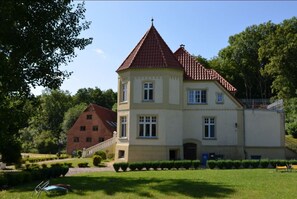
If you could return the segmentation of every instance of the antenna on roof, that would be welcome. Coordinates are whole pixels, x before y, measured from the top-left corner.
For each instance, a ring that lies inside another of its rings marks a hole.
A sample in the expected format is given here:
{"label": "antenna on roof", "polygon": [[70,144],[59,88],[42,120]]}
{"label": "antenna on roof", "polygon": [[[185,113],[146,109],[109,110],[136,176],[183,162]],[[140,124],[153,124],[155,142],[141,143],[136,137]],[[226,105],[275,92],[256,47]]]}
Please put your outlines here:
{"label": "antenna on roof", "polygon": [[152,21],[152,25],[153,27],[153,22],[154,20],[152,16],[151,23]]}

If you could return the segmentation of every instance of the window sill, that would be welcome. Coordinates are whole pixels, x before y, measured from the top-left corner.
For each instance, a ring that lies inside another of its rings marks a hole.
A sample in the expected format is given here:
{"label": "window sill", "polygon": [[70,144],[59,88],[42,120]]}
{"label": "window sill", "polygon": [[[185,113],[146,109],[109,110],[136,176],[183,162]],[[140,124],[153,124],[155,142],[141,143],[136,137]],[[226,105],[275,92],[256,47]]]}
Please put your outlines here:
{"label": "window sill", "polygon": [[203,138],[203,140],[217,140],[217,138],[213,137],[215,138]]}
{"label": "window sill", "polygon": [[128,104],[128,101],[121,101],[120,104]]}
{"label": "window sill", "polygon": [[119,140],[128,140],[128,137],[119,137]]}
{"label": "window sill", "polygon": [[142,100],[142,102],[147,103],[154,103],[154,100]]}
{"label": "window sill", "polygon": [[144,137],[138,136],[137,139],[158,139],[158,137],[157,136],[151,137]]}
{"label": "window sill", "polygon": [[186,103],[189,105],[208,105],[208,103]]}

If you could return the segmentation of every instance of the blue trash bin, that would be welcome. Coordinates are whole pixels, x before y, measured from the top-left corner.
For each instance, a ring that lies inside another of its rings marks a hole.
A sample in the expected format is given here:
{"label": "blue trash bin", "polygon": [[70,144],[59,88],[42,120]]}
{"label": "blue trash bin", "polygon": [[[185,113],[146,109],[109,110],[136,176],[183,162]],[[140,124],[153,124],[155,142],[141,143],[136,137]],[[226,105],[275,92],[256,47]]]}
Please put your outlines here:
{"label": "blue trash bin", "polygon": [[202,166],[206,167],[208,158],[208,153],[203,153],[202,156]]}

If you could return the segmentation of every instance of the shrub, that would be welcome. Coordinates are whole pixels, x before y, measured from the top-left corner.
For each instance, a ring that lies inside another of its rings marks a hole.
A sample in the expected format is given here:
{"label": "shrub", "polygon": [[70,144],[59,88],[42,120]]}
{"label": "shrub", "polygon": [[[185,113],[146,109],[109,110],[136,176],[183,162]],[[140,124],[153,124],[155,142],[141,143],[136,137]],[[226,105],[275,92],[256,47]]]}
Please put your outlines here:
{"label": "shrub", "polygon": [[146,170],[150,170],[151,167],[152,169],[152,162],[144,162],[144,168],[146,168]]}
{"label": "shrub", "polygon": [[107,158],[113,160],[115,155],[114,153],[109,153],[107,156]]}
{"label": "shrub", "polygon": [[217,165],[217,161],[213,160],[208,160],[207,162],[208,166],[210,169],[214,169]]}
{"label": "shrub", "polygon": [[151,168],[153,168],[154,170],[158,170],[156,169],[160,168],[160,162],[158,161],[155,161],[151,162]]}
{"label": "shrub", "polygon": [[234,160],[233,162],[233,166],[235,169],[239,169],[241,165],[241,161],[239,160]]}
{"label": "shrub", "polygon": [[250,160],[242,160],[242,166],[245,168],[249,168],[250,166]]}
{"label": "shrub", "polygon": [[135,171],[137,167],[137,163],[133,162],[135,163],[131,163],[130,162],[129,167],[131,171]]}
{"label": "shrub", "polygon": [[101,158],[102,160],[101,156],[97,155],[94,155],[93,158],[93,165],[95,166],[99,166],[101,162]]}
{"label": "shrub", "polygon": [[143,162],[137,162],[136,167],[138,170],[139,171],[143,170],[144,167],[145,169],[145,166]]}
{"label": "shrub", "polygon": [[174,168],[178,169],[183,167],[183,162],[181,161],[174,161]]}
{"label": "shrub", "polygon": [[84,163],[78,163],[78,167],[83,168],[88,167],[88,163],[86,162],[82,162]]}
{"label": "shrub", "polygon": [[297,160],[294,159],[292,160],[287,161],[290,163],[288,164],[297,165]]}
{"label": "shrub", "polygon": [[77,150],[77,154],[78,158],[82,157],[82,150]]}
{"label": "shrub", "polygon": [[105,152],[101,150],[96,152],[95,151],[95,155],[101,156],[101,158],[102,160],[106,160],[106,156],[107,157]]}
{"label": "shrub", "polygon": [[160,161],[160,168],[163,170],[167,168],[168,170],[172,169],[174,165],[174,161]]}
{"label": "shrub", "polygon": [[252,168],[258,168],[260,163],[260,161],[258,160],[250,160],[250,165],[251,163]]}
{"label": "shrub", "polygon": [[72,163],[69,163],[65,162],[64,165],[65,166],[69,167],[67,168],[72,168],[72,166],[73,168]]}
{"label": "shrub", "polygon": [[192,167],[193,165],[194,169],[198,169],[200,166],[201,165],[200,160],[192,160]]}
{"label": "shrub", "polygon": [[119,163],[115,163],[114,162],[113,167],[116,172],[118,172],[120,168],[120,164]]}
{"label": "shrub", "polygon": [[47,164],[42,164],[41,167],[44,168],[42,169],[47,168]]}
{"label": "shrub", "polygon": [[182,167],[186,169],[188,169],[192,167],[192,161],[190,160],[186,160],[182,161]]}
{"label": "shrub", "polygon": [[224,167],[227,169],[232,169],[233,167],[233,161],[231,160],[224,160]]}
{"label": "shrub", "polygon": [[223,169],[225,166],[225,164],[224,160],[217,160],[217,166],[219,169]]}
{"label": "shrub", "polygon": [[120,163],[120,168],[123,169],[121,170],[125,172],[129,166],[129,164],[125,162],[121,162],[123,163]]}
{"label": "shrub", "polygon": [[261,159],[260,162],[261,167],[263,168],[267,168],[269,165],[269,160],[267,159]]}

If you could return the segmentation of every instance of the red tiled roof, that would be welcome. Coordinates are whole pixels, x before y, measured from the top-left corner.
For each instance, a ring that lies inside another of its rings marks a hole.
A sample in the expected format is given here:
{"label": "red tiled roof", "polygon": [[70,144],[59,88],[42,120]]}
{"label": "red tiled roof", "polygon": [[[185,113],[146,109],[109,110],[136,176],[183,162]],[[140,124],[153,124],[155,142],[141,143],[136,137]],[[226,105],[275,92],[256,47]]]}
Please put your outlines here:
{"label": "red tiled roof", "polygon": [[236,88],[234,87],[218,73],[215,70],[211,69],[207,69],[202,65],[192,56],[185,50],[183,46],[181,46],[174,54],[183,67],[185,72],[183,77],[187,80],[216,80],[224,87],[229,91],[232,92],[236,92]]}
{"label": "red tiled roof", "polygon": [[153,24],[143,37],[117,70],[117,72],[127,69],[136,68],[166,68],[183,69],[181,65],[177,60],[170,49],[157,31]]}
{"label": "red tiled roof", "polygon": [[104,107],[94,104],[90,104],[86,109],[85,111],[89,110],[89,108],[92,108],[96,113],[99,118],[101,118],[102,121],[107,129],[108,129],[112,132],[116,130],[117,114],[117,113]]}

